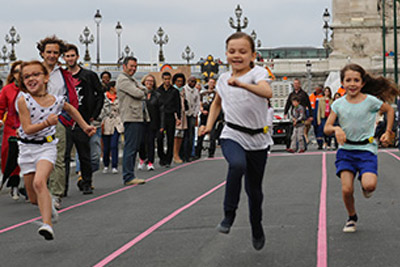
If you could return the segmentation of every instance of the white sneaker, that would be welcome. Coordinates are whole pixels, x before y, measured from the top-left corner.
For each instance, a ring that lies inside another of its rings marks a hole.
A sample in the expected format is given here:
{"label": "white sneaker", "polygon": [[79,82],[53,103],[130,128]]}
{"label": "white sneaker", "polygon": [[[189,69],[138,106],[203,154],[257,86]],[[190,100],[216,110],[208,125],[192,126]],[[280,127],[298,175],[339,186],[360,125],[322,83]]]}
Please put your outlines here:
{"label": "white sneaker", "polygon": [[114,174],[118,174],[119,172],[117,168],[112,168],[112,173]]}
{"label": "white sneaker", "polygon": [[142,160],[140,160],[138,164],[138,170],[143,170],[145,165],[145,162]]}
{"label": "white sneaker", "polygon": [[147,170],[150,171],[154,170],[155,169],[153,164],[149,163],[147,166]]}
{"label": "white sneaker", "polygon": [[108,173],[108,167],[104,167],[103,171],[101,172],[105,174]]}
{"label": "white sneaker", "polygon": [[18,187],[12,187],[11,190],[10,194],[11,194],[12,199],[16,201],[19,200],[19,194]]}
{"label": "white sneaker", "polygon": [[53,240],[54,238],[54,232],[51,226],[47,224],[43,224],[38,230],[38,233],[43,236],[46,240]]}
{"label": "white sneaker", "polygon": [[356,222],[354,220],[350,220],[348,221],[347,221],[343,229],[343,232],[347,233],[351,233],[356,232]]}

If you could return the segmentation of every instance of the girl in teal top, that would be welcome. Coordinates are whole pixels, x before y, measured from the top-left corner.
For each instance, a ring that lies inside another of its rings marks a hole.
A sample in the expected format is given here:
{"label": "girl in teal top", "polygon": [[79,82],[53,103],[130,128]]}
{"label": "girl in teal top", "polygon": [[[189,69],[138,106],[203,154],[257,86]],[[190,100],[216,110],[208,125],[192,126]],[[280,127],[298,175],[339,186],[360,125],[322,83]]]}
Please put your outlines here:
{"label": "girl in teal top", "polygon": [[[342,68],[340,76],[342,85],[346,91],[346,95],[333,103],[332,110],[325,125],[324,129],[325,135],[330,135],[334,133],[340,146],[336,156],[336,161],[337,175],[340,177],[342,185],[342,195],[349,217],[343,229],[344,232],[355,232],[356,228],[357,216],[354,203],[354,179],[358,173],[363,194],[367,198],[371,197],[372,193],[376,188],[377,182],[377,142],[373,139],[375,120],[377,112],[387,113],[388,121],[386,131],[381,137],[380,142],[385,146],[393,142],[394,136],[392,130],[394,118],[394,110],[387,102],[393,101],[398,94],[398,89],[394,83],[382,77],[374,78],[360,66],[353,63]],[[333,126],[336,119],[339,121],[339,125]]]}

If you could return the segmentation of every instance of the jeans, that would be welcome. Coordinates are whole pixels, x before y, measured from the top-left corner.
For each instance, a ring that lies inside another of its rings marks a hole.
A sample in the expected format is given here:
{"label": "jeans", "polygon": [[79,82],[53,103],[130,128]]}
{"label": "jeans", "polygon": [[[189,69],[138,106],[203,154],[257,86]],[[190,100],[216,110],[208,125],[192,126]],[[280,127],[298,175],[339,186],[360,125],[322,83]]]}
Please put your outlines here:
{"label": "jeans", "polygon": [[95,134],[94,135],[90,137],[90,144],[91,158],[92,172],[99,170],[100,166],[101,148],[101,127],[98,127]]}
{"label": "jeans", "polygon": [[170,165],[172,161],[173,155],[174,140],[175,132],[175,124],[176,122],[174,114],[170,113],[166,113],[165,116],[165,129],[167,140],[167,150],[165,154],[164,149],[164,133],[159,134],[159,135],[157,139],[157,150],[161,165],[165,164]]}
{"label": "jeans", "polygon": [[118,148],[120,133],[116,130],[115,129],[113,135],[102,135],[103,143],[104,147],[103,148],[103,163],[105,167],[109,167],[110,159],[110,155],[111,153],[112,164],[111,162],[112,168],[117,168],[118,166],[118,153],[119,149]]}
{"label": "jeans", "polygon": [[221,139],[220,141],[223,154],[227,161],[229,166],[228,168],[227,181],[225,189],[224,208],[225,214],[234,213],[238,206],[241,189],[241,180],[244,175],[245,179],[245,188],[248,198],[250,220],[252,227],[259,225],[262,219],[262,203],[263,199],[262,186],[262,182],[268,154],[266,149],[255,151],[247,151],[235,141],[228,139]]}
{"label": "jeans", "polygon": [[151,128],[149,123],[145,123],[144,126],[144,131],[142,140],[139,151],[139,157],[142,161],[147,159],[148,163],[154,163],[155,157],[155,141],[156,137],[159,132],[159,129],[153,129]]}
{"label": "jeans", "polygon": [[123,153],[123,182],[127,182],[135,178],[134,170],[136,159],[136,155],[139,150],[140,144],[141,143],[144,126],[144,122],[125,122],[124,125],[125,132],[124,133],[125,141]]}

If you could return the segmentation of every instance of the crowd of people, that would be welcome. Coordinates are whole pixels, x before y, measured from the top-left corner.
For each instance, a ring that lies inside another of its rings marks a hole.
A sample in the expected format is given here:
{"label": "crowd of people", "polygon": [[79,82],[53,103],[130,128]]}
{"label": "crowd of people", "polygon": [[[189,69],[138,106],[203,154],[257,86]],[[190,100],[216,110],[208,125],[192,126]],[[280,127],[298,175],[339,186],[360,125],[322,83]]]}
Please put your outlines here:
{"label": "crowd of people", "polygon": [[[17,200],[22,193],[32,204],[38,205],[43,222],[37,232],[47,240],[54,239],[53,225],[58,219],[57,210],[62,207],[62,198],[68,195],[72,146],[76,148],[77,187],[85,195],[93,194],[93,174],[103,166],[102,172],[118,174],[120,136],[123,136],[122,183],[126,186],[142,184],[146,181],[137,177],[135,169],[153,171],[156,167],[156,150],[159,160],[157,168],[179,164],[201,158],[205,136],[209,134],[208,157],[214,157],[218,140],[228,164],[228,170],[223,209],[225,215],[216,230],[227,235],[234,223],[239,201],[243,176],[245,180],[245,189],[249,199],[249,212],[253,248],[261,250],[266,242],[262,222],[262,204],[263,200],[262,183],[270,147],[273,143],[271,135],[273,111],[269,103],[272,93],[268,71],[254,64],[256,56],[254,41],[249,35],[240,32],[232,35],[226,41],[226,56],[231,69],[216,79],[210,76],[204,90],[196,77],[165,71],[161,74],[162,83],[158,86],[155,75],[146,74],[140,82],[134,76],[138,67],[138,60],[130,55],[123,59],[121,72],[114,81],[110,72],[105,71],[98,76],[95,72],[84,68],[79,64],[79,49],[73,44],[68,44],[55,36],[44,38],[37,45],[42,61],[17,61],[13,63],[5,86],[0,93],[0,123],[4,128],[1,152],[1,165],[3,176],[0,185],[10,187],[11,196]],[[310,96],[303,90],[298,79],[293,81],[294,89],[289,96],[284,110],[286,118],[290,111],[294,129],[289,152],[305,152],[309,143],[308,133],[312,124],[319,149],[330,149],[335,138],[335,149],[340,145],[336,160],[337,174],[341,178],[343,198],[349,217],[342,231],[354,233],[357,220],[354,204],[353,182],[358,172],[365,197],[369,197],[375,189],[377,181],[377,143],[372,140],[376,113],[385,113],[387,123],[380,140],[384,145],[392,142],[394,110],[386,102],[394,99],[398,94],[396,86],[386,79],[375,79],[356,64],[346,66],[342,71],[341,80],[344,90],[332,96],[331,88],[318,86]],[[366,125],[358,128],[356,121]],[[65,67],[60,63],[60,57],[64,59]],[[368,163],[358,163],[360,158]],[[20,183],[22,174],[24,183]]]}

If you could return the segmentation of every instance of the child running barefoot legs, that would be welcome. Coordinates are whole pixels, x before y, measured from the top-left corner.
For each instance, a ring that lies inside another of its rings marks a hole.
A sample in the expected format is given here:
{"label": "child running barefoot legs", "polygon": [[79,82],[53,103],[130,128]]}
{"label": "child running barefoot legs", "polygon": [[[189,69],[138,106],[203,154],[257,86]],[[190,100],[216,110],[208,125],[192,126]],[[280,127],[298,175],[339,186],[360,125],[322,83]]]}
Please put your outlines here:
{"label": "child running barefoot legs", "polygon": [[57,97],[47,93],[47,83],[49,79],[49,75],[47,70],[41,62],[36,61],[22,63],[21,68],[21,93],[16,103],[21,125],[18,130],[19,140],[19,149],[20,153],[18,159],[19,165],[24,178],[26,189],[30,200],[32,204],[37,204],[41,213],[43,222],[42,226],[38,229],[38,233],[48,240],[54,239],[54,234],[51,217],[57,218],[57,214],[53,207],[52,199],[47,186],[47,182],[54,165],[57,151],[56,147],[57,139],[54,139],[55,129],[58,119],[58,115],[63,108],[82,128],[89,136],[94,134],[96,130],[94,126],[89,126],[83,119],[77,110],[65,101],[63,97]]}
{"label": "child running barefoot legs", "polygon": [[235,33],[226,40],[226,50],[227,60],[233,70],[222,74],[217,83],[216,89],[217,93],[211,106],[206,128],[202,131],[203,135],[211,131],[222,107],[224,111],[226,123],[220,138],[222,151],[229,165],[224,202],[224,218],[217,228],[219,232],[228,234],[235,218],[236,210],[238,206],[241,189],[241,178],[245,176],[245,189],[249,199],[249,209],[253,246],[257,251],[263,248],[265,241],[265,237],[262,225],[262,203],[263,199],[262,186],[262,181],[268,154],[268,147],[273,143],[268,127],[268,119],[266,113],[268,106],[265,98],[272,98],[272,91],[270,86],[268,72],[264,69],[253,64],[256,57],[254,42],[251,37],[244,33]]}
{"label": "child running barefoot legs", "polygon": [[[358,219],[354,203],[354,180],[357,174],[361,183],[361,187],[364,197],[369,198],[376,189],[377,181],[377,145],[373,138],[375,120],[377,112],[387,113],[387,126],[386,131],[382,136],[380,140],[385,146],[393,142],[394,134],[392,130],[394,118],[394,111],[389,104],[382,101],[392,101],[399,94],[395,84],[382,77],[375,78],[368,74],[361,66],[355,64],[351,64],[344,67],[341,71],[341,82],[346,91],[346,95],[333,103],[331,112],[326,123],[324,130],[326,135],[330,135],[334,133],[340,146],[337,153],[335,165],[337,169],[336,174],[340,177],[342,185],[342,197],[349,217],[343,229],[343,232],[355,232]],[[339,125],[333,125],[338,117]]]}

